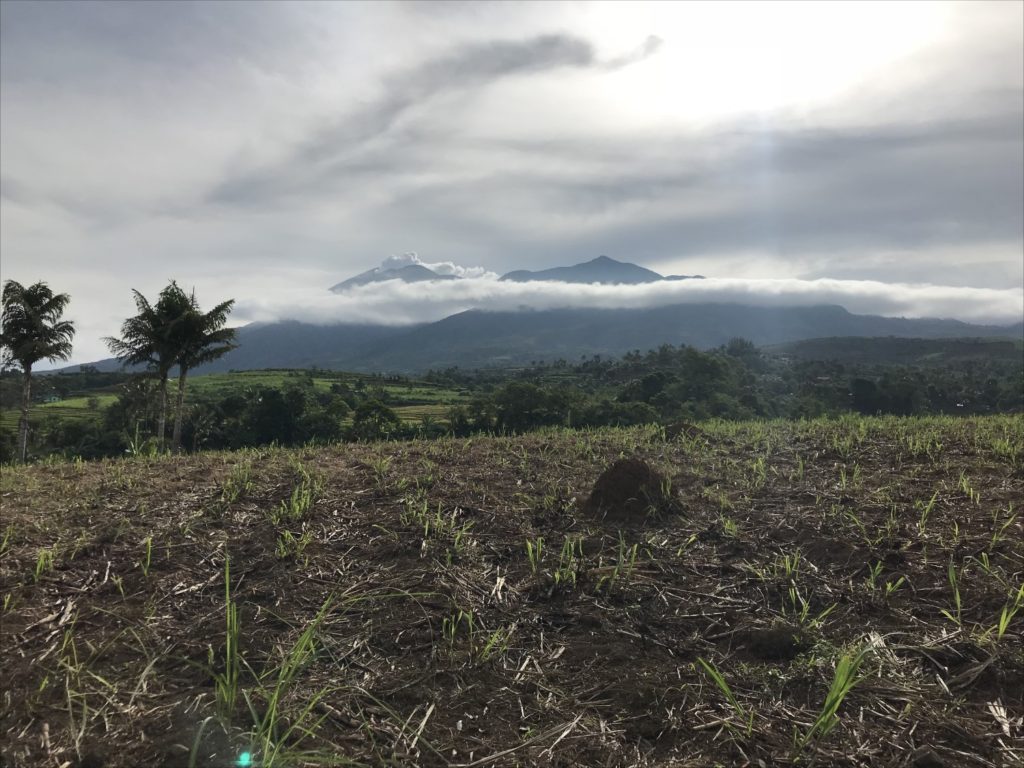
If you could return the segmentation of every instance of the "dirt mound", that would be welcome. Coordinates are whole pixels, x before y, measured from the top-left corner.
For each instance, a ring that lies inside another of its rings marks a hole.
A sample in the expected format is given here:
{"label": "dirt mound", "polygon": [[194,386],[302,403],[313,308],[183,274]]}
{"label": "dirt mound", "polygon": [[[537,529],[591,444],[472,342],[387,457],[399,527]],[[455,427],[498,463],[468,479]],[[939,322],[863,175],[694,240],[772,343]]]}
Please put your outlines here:
{"label": "dirt mound", "polygon": [[667,511],[672,505],[673,499],[669,484],[663,476],[642,460],[631,458],[618,460],[602,473],[596,482],[584,508],[588,514],[615,523],[642,523],[646,518]]}

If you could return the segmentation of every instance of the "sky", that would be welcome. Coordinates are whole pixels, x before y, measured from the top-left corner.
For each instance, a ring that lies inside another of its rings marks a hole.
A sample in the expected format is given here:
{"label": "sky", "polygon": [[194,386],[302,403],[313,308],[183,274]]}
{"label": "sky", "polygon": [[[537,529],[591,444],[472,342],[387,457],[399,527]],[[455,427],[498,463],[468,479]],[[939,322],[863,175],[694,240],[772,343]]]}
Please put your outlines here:
{"label": "sky", "polygon": [[[132,288],[152,297],[172,278],[192,289],[204,306],[235,297],[234,321],[296,319],[401,323],[431,320],[474,306],[635,306],[716,299],[762,303],[841,303],[852,311],[1009,323],[1024,315],[1024,3],[668,3],[247,2],[25,3],[0,3],[0,277],[26,283],[42,280],[73,297],[67,315],[77,323],[75,362],[107,357],[103,342],[133,310]],[[602,254],[669,274],[704,274],[709,281],[643,288],[497,284],[496,274],[584,262]],[[467,279],[423,286],[384,283],[337,296],[326,289],[343,279],[410,252]]]}

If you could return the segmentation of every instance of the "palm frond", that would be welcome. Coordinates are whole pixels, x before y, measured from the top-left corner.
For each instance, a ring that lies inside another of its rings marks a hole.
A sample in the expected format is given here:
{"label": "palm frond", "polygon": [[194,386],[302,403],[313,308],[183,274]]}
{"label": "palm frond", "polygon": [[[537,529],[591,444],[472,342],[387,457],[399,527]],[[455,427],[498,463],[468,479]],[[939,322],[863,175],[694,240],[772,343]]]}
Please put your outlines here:
{"label": "palm frond", "polygon": [[43,358],[52,361],[70,358],[75,330],[73,322],[60,319],[71,298],[66,294],[54,294],[45,282],[38,282],[27,287],[9,279],[4,285],[2,299],[2,330],[0,334],[0,345],[3,349],[3,361],[16,362],[25,370],[29,370],[34,363]]}

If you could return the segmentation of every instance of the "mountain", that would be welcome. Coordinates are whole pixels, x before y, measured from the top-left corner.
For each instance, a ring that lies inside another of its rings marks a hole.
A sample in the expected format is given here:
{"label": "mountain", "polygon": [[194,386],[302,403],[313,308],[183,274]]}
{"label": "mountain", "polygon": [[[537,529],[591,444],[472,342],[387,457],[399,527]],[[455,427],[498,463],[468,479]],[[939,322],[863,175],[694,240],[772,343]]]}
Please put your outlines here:
{"label": "mountain", "polygon": [[[331,369],[346,369],[350,361],[366,354],[378,345],[386,344],[392,337],[409,332],[410,327],[344,324],[330,325],[316,325],[294,321],[283,321],[274,323],[256,323],[241,327],[237,332],[238,347],[217,360],[201,366],[194,371],[198,374],[224,372],[232,370],[255,370],[267,368],[300,368],[317,367]],[[121,363],[114,357],[91,363],[101,372],[122,371]],[[78,371],[78,365],[60,369],[70,372]],[[144,370],[144,366],[134,366],[128,370]]]}
{"label": "mountain", "polygon": [[419,282],[433,280],[451,280],[457,278],[452,275],[443,275],[417,263],[395,268],[384,268],[378,267],[362,273],[330,287],[331,292],[341,292],[348,288],[375,282],[398,279],[407,282]]}
{"label": "mountain", "polygon": [[621,262],[602,255],[590,261],[566,267],[559,267],[537,271],[521,270],[510,272],[501,277],[502,281],[524,282],[537,281],[554,281],[571,283],[638,284],[654,282],[665,279],[658,273],[631,263]]}
{"label": "mountain", "polygon": [[[672,281],[690,279],[702,279],[700,275],[679,275],[663,276],[658,273],[635,264],[617,261],[606,256],[600,256],[590,261],[566,267],[559,267],[538,271],[518,270],[507,273],[499,280],[516,282],[549,281],[589,284],[593,283],[612,284],[640,284],[666,280]],[[349,288],[370,283],[396,279],[408,282],[458,279],[454,276],[440,274],[420,264],[411,264],[393,268],[376,267],[330,287],[331,292],[341,292]]]}
{"label": "mountain", "polygon": [[[892,318],[852,314],[840,306],[764,307],[720,303],[714,304],[683,304],[641,309],[565,309],[501,312],[469,310],[432,323],[401,327],[370,325],[312,325],[293,321],[251,325],[239,329],[239,348],[195,372],[200,373],[267,368],[297,368],[310,367],[367,372],[414,372],[450,367],[520,366],[534,361],[620,355],[633,350],[648,350],[664,344],[693,346],[703,349],[718,347],[735,337],[743,337],[762,347],[825,337],[895,337],[917,339],[987,338],[1021,341],[1024,326],[979,326],[953,320]],[[829,358],[829,347],[843,348],[840,341],[817,341],[814,355]],[[101,371],[120,369],[116,359],[95,363]],[[911,345],[900,354],[910,354]]]}
{"label": "mountain", "polygon": [[1016,339],[1021,335],[1020,327],[978,326],[951,320],[890,318],[852,314],[840,306],[759,307],[723,304],[684,304],[642,309],[563,309],[509,312],[468,311],[400,333],[350,362],[356,370],[410,372],[449,367],[519,366],[534,360],[575,359],[595,355],[620,355],[633,350],[648,350],[664,344],[686,344],[705,349],[720,346],[736,336],[748,339],[761,346],[829,336],[940,338],[993,337]]}

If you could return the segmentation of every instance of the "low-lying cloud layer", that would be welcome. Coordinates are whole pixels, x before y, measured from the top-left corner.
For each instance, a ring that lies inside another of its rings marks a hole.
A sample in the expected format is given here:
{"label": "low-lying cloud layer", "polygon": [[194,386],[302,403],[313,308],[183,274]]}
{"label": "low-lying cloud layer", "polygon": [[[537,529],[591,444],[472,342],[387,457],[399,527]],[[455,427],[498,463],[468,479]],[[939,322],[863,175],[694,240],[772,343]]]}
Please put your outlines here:
{"label": "low-lying cloud layer", "polygon": [[890,316],[952,318],[974,323],[1011,324],[1024,318],[1024,291],[1018,288],[994,289],[882,283],[877,281],[821,279],[816,280],[715,278],[674,282],[669,281],[635,285],[572,284],[543,281],[524,283],[498,281],[490,277],[420,283],[406,283],[396,280],[357,286],[339,294],[299,287],[291,292],[277,288],[267,298],[240,300],[235,316],[253,321],[296,320],[318,323],[374,323],[397,325],[434,321],[468,309],[503,311],[562,308],[640,308],[685,303],[727,302],[761,306],[800,306],[839,304],[854,313]]}

